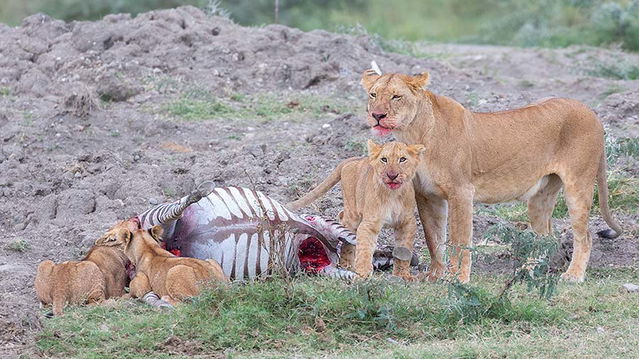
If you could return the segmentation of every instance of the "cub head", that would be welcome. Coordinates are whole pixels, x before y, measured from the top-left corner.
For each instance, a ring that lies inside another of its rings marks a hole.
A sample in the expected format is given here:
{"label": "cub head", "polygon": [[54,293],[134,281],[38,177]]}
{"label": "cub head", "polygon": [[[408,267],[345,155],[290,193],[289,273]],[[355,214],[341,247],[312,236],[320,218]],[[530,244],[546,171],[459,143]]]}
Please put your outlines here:
{"label": "cub head", "polygon": [[147,230],[138,228],[136,224],[126,223],[130,221],[122,221],[112,228],[95,242],[96,246],[116,247],[125,251],[126,251],[130,244],[136,241],[141,240],[152,246],[159,246],[162,239],[163,229],[160,225],[155,226]]}
{"label": "cub head", "polygon": [[371,126],[371,130],[375,135],[382,136],[389,134],[394,130],[401,130],[411,123],[417,114],[420,104],[420,93],[423,87],[427,85],[429,80],[429,73],[425,72],[414,76],[392,73],[381,75],[377,74],[374,70],[367,70],[362,74],[361,83],[364,88],[368,93],[367,122]]}
{"label": "cub head", "polygon": [[379,145],[369,139],[368,144],[369,157],[370,163],[374,170],[377,178],[386,186],[392,190],[398,189],[404,184],[411,181],[415,175],[417,166],[425,149],[422,144],[408,145],[404,143],[395,141]]}
{"label": "cub head", "polygon": [[162,225],[157,225],[147,230],[141,229],[136,230],[133,234],[133,241],[142,240],[149,246],[156,246],[160,247],[161,245],[163,232],[164,232]]}
{"label": "cub head", "polygon": [[95,246],[100,246],[121,247],[123,248],[127,246],[131,239],[131,233],[139,228],[139,222],[136,218],[119,222],[108,230],[105,234],[95,241]]}

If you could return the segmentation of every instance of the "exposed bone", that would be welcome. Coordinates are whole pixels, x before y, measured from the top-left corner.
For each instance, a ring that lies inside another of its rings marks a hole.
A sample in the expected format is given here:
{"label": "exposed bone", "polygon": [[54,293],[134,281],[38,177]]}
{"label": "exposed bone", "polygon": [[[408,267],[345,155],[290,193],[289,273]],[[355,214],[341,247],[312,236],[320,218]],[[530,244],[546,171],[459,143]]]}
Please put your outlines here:
{"label": "exposed bone", "polygon": [[372,62],[371,60],[371,67],[378,75],[382,75],[382,72],[377,63],[373,60]]}

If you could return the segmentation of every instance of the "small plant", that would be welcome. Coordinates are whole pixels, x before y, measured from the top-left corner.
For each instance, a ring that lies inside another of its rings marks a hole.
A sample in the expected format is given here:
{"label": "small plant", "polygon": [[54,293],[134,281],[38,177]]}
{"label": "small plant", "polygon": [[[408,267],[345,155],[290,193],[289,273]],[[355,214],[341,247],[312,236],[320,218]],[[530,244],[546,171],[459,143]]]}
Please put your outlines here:
{"label": "small plant", "polygon": [[18,239],[11,242],[6,245],[6,249],[17,252],[23,253],[27,251],[31,248],[30,244],[25,240],[23,239]]}
{"label": "small plant", "polygon": [[514,261],[512,276],[505,286],[500,294],[500,297],[505,297],[509,289],[516,283],[526,283],[528,291],[537,290],[540,297],[549,299],[554,293],[558,279],[558,276],[550,269],[550,260],[552,256],[558,249],[558,240],[553,236],[542,236],[536,235],[532,230],[520,230],[513,226],[497,224],[486,232],[485,237],[504,243],[511,244],[511,256]]}
{"label": "small plant", "polygon": [[512,226],[496,225],[485,234],[486,238],[494,241],[511,244],[510,255],[514,260],[512,272],[499,293],[495,295],[482,288],[463,284],[455,279],[448,281],[448,305],[445,311],[440,315],[440,323],[454,325],[459,322],[466,324],[479,322],[485,319],[496,319],[504,321],[513,320],[518,314],[514,312],[509,296],[511,290],[516,283],[526,284],[528,292],[536,290],[541,298],[549,299],[555,292],[558,280],[558,276],[550,269],[550,260],[558,248],[558,241],[552,236],[541,237],[530,231],[522,231]]}

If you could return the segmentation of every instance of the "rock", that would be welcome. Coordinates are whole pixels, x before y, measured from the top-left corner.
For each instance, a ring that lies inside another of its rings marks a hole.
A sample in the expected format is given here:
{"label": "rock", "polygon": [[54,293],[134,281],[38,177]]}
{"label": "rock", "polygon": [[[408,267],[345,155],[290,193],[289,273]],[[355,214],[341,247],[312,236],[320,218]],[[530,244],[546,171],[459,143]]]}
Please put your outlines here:
{"label": "rock", "polygon": [[70,189],[59,195],[57,201],[58,205],[57,208],[56,219],[68,220],[75,217],[88,214],[95,211],[96,201],[94,194],[88,190]]}
{"label": "rock", "polygon": [[639,285],[636,285],[631,283],[627,283],[622,286],[625,291],[629,293],[635,293],[639,292]]}

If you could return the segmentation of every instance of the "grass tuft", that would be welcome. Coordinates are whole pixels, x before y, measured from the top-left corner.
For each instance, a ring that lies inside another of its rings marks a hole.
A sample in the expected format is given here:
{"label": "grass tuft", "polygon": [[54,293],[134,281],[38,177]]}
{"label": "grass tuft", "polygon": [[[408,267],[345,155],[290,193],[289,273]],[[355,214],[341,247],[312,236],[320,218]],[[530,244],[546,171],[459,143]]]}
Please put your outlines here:
{"label": "grass tuft", "polygon": [[31,248],[31,245],[26,240],[22,239],[18,239],[11,242],[6,245],[6,249],[17,252],[23,253],[27,251]]}

